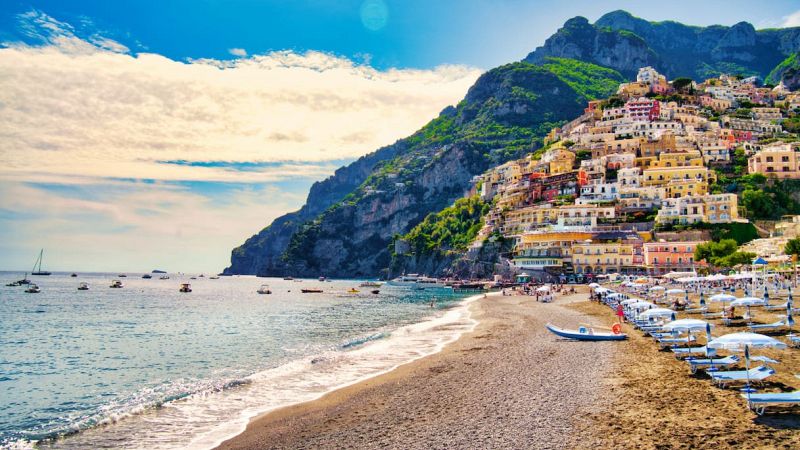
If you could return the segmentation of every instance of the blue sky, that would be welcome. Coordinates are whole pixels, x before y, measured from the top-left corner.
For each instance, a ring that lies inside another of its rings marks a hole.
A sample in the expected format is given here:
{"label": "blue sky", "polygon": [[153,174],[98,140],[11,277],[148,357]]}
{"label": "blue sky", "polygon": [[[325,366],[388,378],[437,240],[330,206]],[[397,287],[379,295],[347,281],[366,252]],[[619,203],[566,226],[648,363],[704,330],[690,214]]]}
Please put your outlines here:
{"label": "blue sky", "polygon": [[[594,21],[604,13],[621,8],[650,20],[670,19],[698,25],[732,24],[746,19],[760,28],[781,25],[787,16],[800,9],[798,1],[781,0],[757,3],[737,0],[648,2],[634,1],[603,2],[582,0],[569,1],[471,0],[310,0],[148,0],[126,1],[90,0],[58,0],[27,2],[5,0],[3,8],[2,28],[7,30],[14,14],[36,7],[61,20],[77,25],[88,18],[91,30],[97,29],[134,50],[148,50],[174,59],[195,58],[230,58],[229,49],[242,48],[250,54],[289,49],[300,52],[314,50],[330,52],[353,59],[367,58],[376,68],[401,67],[429,68],[442,64],[464,64],[485,69],[523,57],[551,34],[568,18],[580,14]],[[379,27],[366,27],[362,11]],[[386,5],[378,8],[363,7],[366,5]]]}
{"label": "blue sky", "polygon": [[534,1],[248,0],[28,1],[6,0],[0,4],[0,220],[0,269],[25,270],[44,246],[49,270],[145,271],[157,267],[175,271],[216,272],[228,265],[230,250],[282,214],[300,208],[312,183],[331,175],[337,167],[414,132],[445,107],[459,101],[483,70],[524,57],[571,17],[581,14],[593,21],[606,12],[621,8],[651,20],[672,19],[695,25],[732,24],[747,19],[759,28],[800,24],[800,5],[797,1],[745,2],[672,1],[662,8],[652,2]]}

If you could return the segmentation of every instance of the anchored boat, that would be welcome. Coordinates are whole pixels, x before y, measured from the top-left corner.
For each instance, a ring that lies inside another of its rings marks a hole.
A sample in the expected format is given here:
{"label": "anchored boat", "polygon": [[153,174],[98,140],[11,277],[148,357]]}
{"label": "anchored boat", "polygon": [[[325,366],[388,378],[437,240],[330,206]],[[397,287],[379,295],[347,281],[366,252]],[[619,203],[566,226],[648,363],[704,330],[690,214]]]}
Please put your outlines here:
{"label": "anchored boat", "polygon": [[51,272],[42,270],[43,249],[41,249],[38,257],[34,265],[31,275],[40,276],[47,276],[51,275]]}
{"label": "anchored boat", "polygon": [[609,333],[605,332],[595,332],[593,328],[588,328],[583,326],[576,330],[563,329],[548,323],[546,326],[549,331],[561,337],[577,340],[586,341],[614,341],[627,339],[627,335],[620,332],[613,332]]}

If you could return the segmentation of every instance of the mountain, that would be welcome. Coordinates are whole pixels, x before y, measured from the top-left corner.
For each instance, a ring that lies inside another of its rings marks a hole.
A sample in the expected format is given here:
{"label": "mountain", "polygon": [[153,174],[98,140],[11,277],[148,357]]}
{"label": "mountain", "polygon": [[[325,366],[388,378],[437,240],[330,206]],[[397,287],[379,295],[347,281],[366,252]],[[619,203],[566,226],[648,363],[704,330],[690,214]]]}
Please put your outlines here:
{"label": "mountain", "polygon": [[774,69],[770,73],[767,78],[767,82],[777,85],[778,83],[783,82],[786,87],[791,90],[795,90],[800,89],[800,52],[795,52],[783,61]]}
{"label": "mountain", "polygon": [[281,217],[233,251],[227,274],[241,274],[351,277],[356,276],[375,276],[388,267],[391,257],[389,246],[395,235],[405,233],[431,213],[445,208],[470,190],[473,177],[496,165],[521,156],[541,146],[542,137],[551,129],[582,113],[586,101],[611,94],[623,79],[617,71],[578,61],[558,58],[549,58],[539,65],[522,62],[508,64],[491,70],[481,76],[458,105],[449,107],[415,134],[364,157],[337,172],[330,178],[312,187],[306,205],[298,211]]}
{"label": "mountain", "polygon": [[674,21],[652,22],[636,17],[625,11],[615,11],[604,15],[593,24],[581,16],[571,19],[541,46],[526,57],[525,61],[536,63],[553,56],[579,59],[614,69],[631,79],[639,67],[650,65],[671,79],[683,76],[695,79],[704,79],[723,73],[760,76],[763,80],[782,61],[800,49],[800,27],[777,29],[756,30],[750,23],[742,22],[729,26],[714,25],[706,27],[685,25]]}
{"label": "mountain", "polygon": [[[791,57],[800,50],[800,28],[757,30],[746,21],[732,26],[690,26],[671,21],[649,22],[620,10],[603,15],[594,25],[582,17],[574,17],[522,61],[494,68],[481,76],[458,105],[445,108],[439,116],[412,135],[357,160],[311,188],[305,205],[300,210],[284,215],[232,251],[230,266],[224,270],[226,274],[240,274],[351,277],[380,275],[392,264],[390,247],[396,235],[405,235],[432,213],[434,217],[421,227],[435,230],[439,223],[447,224],[459,210],[435,215],[469,193],[473,177],[492,167],[537,149],[548,130],[580,115],[587,100],[605,97],[614,92],[621,81],[634,77],[639,67],[651,65],[670,78],[685,76],[700,79],[722,73],[797,78],[796,64]],[[413,260],[414,266],[441,271],[461,246],[435,253],[433,260]]]}

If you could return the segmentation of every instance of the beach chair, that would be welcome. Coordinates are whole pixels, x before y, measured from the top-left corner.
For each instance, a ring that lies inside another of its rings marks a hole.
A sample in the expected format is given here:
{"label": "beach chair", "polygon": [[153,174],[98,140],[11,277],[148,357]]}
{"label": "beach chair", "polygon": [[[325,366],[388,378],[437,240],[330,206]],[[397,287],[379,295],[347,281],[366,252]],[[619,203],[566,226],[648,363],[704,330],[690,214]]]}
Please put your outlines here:
{"label": "beach chair", "polygon": [[693,355],[706,355],[707,351],[707,346],[693,347],[686,347],[674,346],[669,349],[675,354],[676,359],[680,359],[683,357],[689,357]]}
{"label": "beach chair", "polygon": [[723,312],[706,312],[702,314],[704,318],[711,319],[722,318],[723,316]]}
{"label": "beach chair", "polygon": [[767,324],[752,324],[748,325],[751,331],[757,332],[762,331],[771,331],[779,329],[788,325],[785,320],[780,320],[775,322]]}
{"label": "beach chair", "polygon": [[707,307],[701,307],[699,308],[692,308],[682,311],[686,314],[705,314],[709,311]]}
{"label": "beach chair", "polygon": [[787,307],[787,302],[785,302],[781,304],[775,304],[767,305],[763,308],[767,311],[785,311]]}
{"label": "beach chair", "polygon": [[687,345],[692,343],[696,341],[696,337],[692,335],[687,337],[671,337],[657,338],[659,345],[662,349],[670,346],[677,345]]}
{"label": "beach chair", "polygon": [[726,386],[736,382],[742,382],[759,383],[771,376],[775,374],[775,370],[767,366],[759,366],[748,370],[720,371],[709,373],[713,382],[717,384],[720,387],[726,387]]}
{"label": "beach chair", "polygon": [[748,407],[750,409],[759,415],[763,415],[768,407],[780,406],[789,407],[800,405],[800,391],[793,391],[795,392],[773,393],[763,393],[741,394],[747,401]]}
{"label": "beach chair", "polygon": [[739,362],[740,358],[734,354],[723,358],[691,358],[686,360],[690,365],[691,373],[696,373],[698,369],[715,368],[722,368],[731,366]]}
{"label": "beach chair", "polygon": [[787,338],[789,338],[789,343],[792,347],[796,348],[800,348],[800,335],[789,334],[788,336],[787,334]]}

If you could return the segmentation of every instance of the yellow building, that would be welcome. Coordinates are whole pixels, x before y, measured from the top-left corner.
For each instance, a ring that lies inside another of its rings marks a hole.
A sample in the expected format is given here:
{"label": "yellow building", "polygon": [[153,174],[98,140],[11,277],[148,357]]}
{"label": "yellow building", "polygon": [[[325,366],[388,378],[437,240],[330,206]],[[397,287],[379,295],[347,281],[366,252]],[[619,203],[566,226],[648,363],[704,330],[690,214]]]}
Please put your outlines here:
{"label": "yellow building", "polygon": [[634,266],[634,245],[629,243],[617,242],[577,242],[572,247],[572,263],[576,273],[594,273],[599,274],[620,273]]}
{"label": "yellow building", "polygon": [[524,234],[518,238],[514,251],[513,262],[515,266],[526,269],[543,270],[548,267],[562,267],[564,261],[571,261],[572,249],[574,243],[592,238],[592,232],[568,231],[539,231]]}
{"label": "yellow building", "polygon": [[593,227],[597,225],[598,219],[612,219],[616,217],[616,209],[612,206],[584,205],[566,205],[556,207],[549,205],[526,207],[508,211],[503,216],[503,221],[499,232],[509,235],[517,234],[533,230],[540,227],[549,225],[570,226],[582,226]]}
{"label": "yellow building", "polygon": [[678,198],[683,197],[704,195],[708,193],[708,183],[704,181],[694,180],[671,180],[666,186],[666,196],[669,198]]}
{"label": "yellow building", "polygon": [[795,179],[800,178],[800,153],[797,148],[800,143],[794,143],[790,144],[782,144],[766,147],[748,159],[748,173],[760,173],[770,177],[781,178],[791,178]]}
{"label": "yellow building", "polygon": [[547,164],[548,173],[553,174],[558,174],[572,171],[575,163],[576,157],[575,153],[566,149],[562,146],[558,145],[544,153],[540,161],[540,164]]}
{"label": "yellow building", "polygon": [[707,167],[701,166],[687,166],[683,167],[658,167],[643,169],[642,186],[662,186],[667,187],[671,182],[676,183],[693,181],[694,182],[703,182],[706,186],[706,190],[709,182],[715,179],[713,174]]}
{"label": "yellow building", "polygon": [[642,82],[631,82],[621,84],[617,92],[617,94],[624,98],[637,98],[645,96],[650,91],[650,87],[646,83]]}
{"label": "yellow building", "polygon": [[660,153],[657,160],[651,162],[649,167],[652,168],[677,167],[686,166],[704,166],[704,161],[701,152],[698,150],[689,150],[687,151],[675,151],[667,153],[666,152]]}

